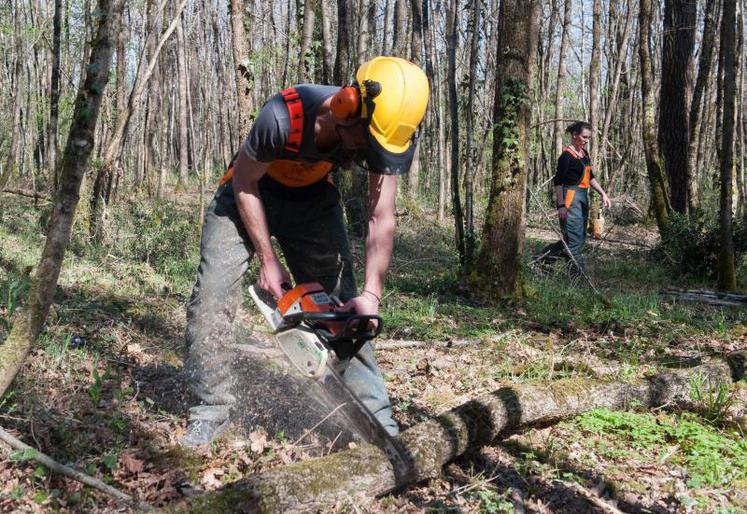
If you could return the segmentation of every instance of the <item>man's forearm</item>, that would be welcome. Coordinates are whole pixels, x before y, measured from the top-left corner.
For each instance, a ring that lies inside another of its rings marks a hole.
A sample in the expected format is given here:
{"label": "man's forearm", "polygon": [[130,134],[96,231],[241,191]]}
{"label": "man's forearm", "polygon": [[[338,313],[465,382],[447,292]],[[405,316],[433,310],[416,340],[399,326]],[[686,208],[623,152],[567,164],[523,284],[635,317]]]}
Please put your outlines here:
{"label": "man's forearm", "polygon": [[364,289],[374,294],[380,298],[383,291],[385,278],[392,254],[394,234],[396,225],[395,210],[395,202],[397,183],[397,177],[371,174],[369,178],[369,186],[370,196],[368,233],[366,241],[366,258]]}
{"label": "man's forearm", "polygon": [[257,255],[261,262],[265,262],[269,258],[276,258],[271,242],[264,210],[256,183],[255,182],[253,188],[251,185],[240,191],[235,189],[235,196],[237,208],[244,227],[252,242]]}
{"label": "man's forearm", "polygon": [[395,225],[394,216],[389,219],[371,218],[368,225],[369,229],[366,241],[365,272],[365,276],[364,289],[374,294],[380,298],[383,291],[385,277],[389,266],[393,248],[393,240]]}
{"label": "man's forearm", "polygon": [[252,242],[260,262],[264,263],[269,259],[277,259],[272,246],[263,204],[261,198],[258,185],[258,181],[264,173],[264,164],[251,160],[241,151],[236,161],[233,179],[234,194],[238,211],[244,227]]}

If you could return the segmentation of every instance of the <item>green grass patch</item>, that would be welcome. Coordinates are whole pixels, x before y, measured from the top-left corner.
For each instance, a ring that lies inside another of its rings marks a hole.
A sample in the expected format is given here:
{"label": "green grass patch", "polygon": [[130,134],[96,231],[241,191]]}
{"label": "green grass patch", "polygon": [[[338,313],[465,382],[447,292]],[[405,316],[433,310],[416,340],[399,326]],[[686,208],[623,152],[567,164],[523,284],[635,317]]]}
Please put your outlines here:
{"label": "green grass patch", "polygon": [[747,480],[747,441],[738,434],[719,430],[692,413],[684,413],[679,415],[621,412],[597,409],[578,416],[573,423],[581,432],[578,439],[581,444],[593,448],[606,457],[616,459],[633,459],[642,452],[672,453],[671,462],[684,466],[688,474],[688,487],[696,488],[705,486],[720,487],[730,487]]}

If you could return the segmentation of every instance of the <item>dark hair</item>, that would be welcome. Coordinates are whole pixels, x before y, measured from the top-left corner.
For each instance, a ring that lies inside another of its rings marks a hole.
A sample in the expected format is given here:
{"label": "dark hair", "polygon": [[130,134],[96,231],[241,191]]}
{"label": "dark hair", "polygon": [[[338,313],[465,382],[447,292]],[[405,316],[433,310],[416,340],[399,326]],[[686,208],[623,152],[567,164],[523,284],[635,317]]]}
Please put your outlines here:
{"label": "dark hair", "polygon": [[571,135],[575,135],[581,133],[585,129],[592,130],[592,126],[588,122],[582,121],[576,121],[570,125],[566,128],[566,132],[570,133]]}

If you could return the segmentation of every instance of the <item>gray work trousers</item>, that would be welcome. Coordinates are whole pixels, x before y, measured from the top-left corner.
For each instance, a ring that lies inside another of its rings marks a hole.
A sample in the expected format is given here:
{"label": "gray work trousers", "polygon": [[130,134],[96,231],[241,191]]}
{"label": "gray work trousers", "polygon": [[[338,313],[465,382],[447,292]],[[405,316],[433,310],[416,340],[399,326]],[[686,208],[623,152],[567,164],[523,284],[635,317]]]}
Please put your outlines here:
{"label": "gray work trousers", "polygon": [[550,259],[560,257],[570,258],[565,248],[566,244],[576,267],[582,271],[585,267],[585,262],[582,250],[586,240],[586,228],[588,223],[589,207],[588,189],[575,186],[564,186],[564,198],[568,198],[570,190],[574,192],[567,209],[568,215],[566,222],[560,224],[565,244],[561,240],[543,248],[541,252],[545,259]]}
{"label": "gray work trousers", "polygon": [[[205,419],[220,421],[228,419],[232,406],[236,403],[235,380],[232,365],[236,356],[230,348],[235,341],[233,322],[241,297],[241,281],[254,254],[252,243],[239,217],[231,182],[219,188],[206,213],[201,240],[201,258],[197,273],[197,280],[187,308],[187,335],[188,353],[184,368],[191,387],[202,403],[190,409],[190,420]],[[277,186],[268,191],[267,180],[260,181],[260,190],[270,232],[278,241],[295,283],[318,281],[329,291],[335,291],[343,302],[357,295],[348,240],[345,229],[338,190],[330,183],[319,184],[311,197],[295,198],[279,195]],[[371,411],[390,434],[397,435],[398,427],[392,416],[391,404],[371,346],[368,342],[351,361],[343,376],[345,383]]]}

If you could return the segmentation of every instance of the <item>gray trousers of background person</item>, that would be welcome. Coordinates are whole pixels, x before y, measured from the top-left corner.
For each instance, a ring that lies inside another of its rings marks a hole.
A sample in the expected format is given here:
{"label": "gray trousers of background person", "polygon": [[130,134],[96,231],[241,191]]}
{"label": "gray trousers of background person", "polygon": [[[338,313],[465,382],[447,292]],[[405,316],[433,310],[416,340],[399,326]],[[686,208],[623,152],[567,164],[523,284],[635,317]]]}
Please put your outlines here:
{"label": "gray trousers of background person", "polygon": [[[187,336],[188,352],[185,368],[191,387],[202,403],[190,409],[190,420],[207,419],[219,422],[228,419],[232,407],[235,403],[233,361],[236,356],[230,348],[235,341],[233,322],[242,297],[241,282],[255,251],[239,217],[231,182],[219,188],[206,213],[201,239],[201,259],[193,292],[187,308]],[[356,296],[356,286],[352,268],[352,260],[337,189],[331,184],[326,184],[321,193],[310,198],[296,199],[279,198],[261,187],[261,193],[270,232],[278,241],[291,273],[296,283],[319,281],[327,291],[336,292],[343,302]],[[364,403],[389,433],[396,435],[399,430],[392,416],[391,404],[371,346],[368,342],[350,363],[343,375],[344,382]]]}
{"label": "gray trousers of background person", "polygon": [[570,251],[573,256],[575,261],[579,268],[584,269],[584,260],[582,251],[586,238],[586,229],[588,221],[589,210],[588,195],[588,189],[572,186],[564,187],[564,195],[568,189],[574,189],[575,193],[568,211],[568,217],[563,230],[566,242]]}
{"label": "gray trousers of background person", "polygon": [[564,186],[563,192],[565,197],[569,189],[576,190],[570,206],[568,208],[568,217],[566,222],[561,224],[561,228],[565,242],[561,241],[556,242],[544,247],[540,253],[544,259],[550,259],[562,256],[569,258],[565,245],[567,245],[568,249],[573,257],[573,260],[579,269],[584,269],[584,258],[582,250],[586,239],[586,230],[589,212],[588,189],[575,186]]}

